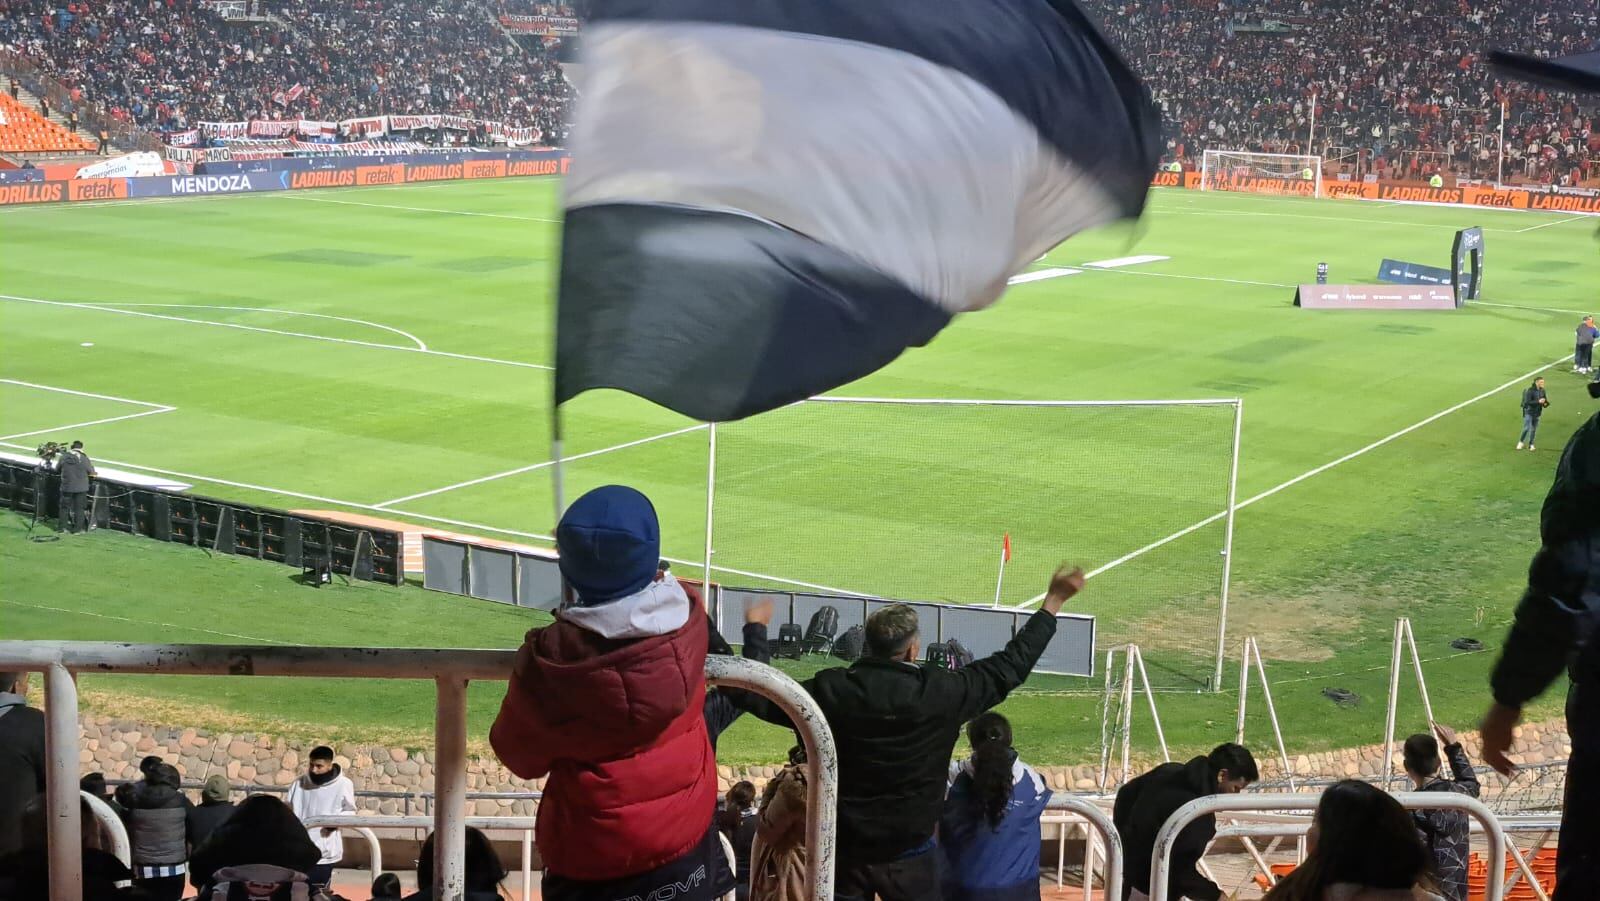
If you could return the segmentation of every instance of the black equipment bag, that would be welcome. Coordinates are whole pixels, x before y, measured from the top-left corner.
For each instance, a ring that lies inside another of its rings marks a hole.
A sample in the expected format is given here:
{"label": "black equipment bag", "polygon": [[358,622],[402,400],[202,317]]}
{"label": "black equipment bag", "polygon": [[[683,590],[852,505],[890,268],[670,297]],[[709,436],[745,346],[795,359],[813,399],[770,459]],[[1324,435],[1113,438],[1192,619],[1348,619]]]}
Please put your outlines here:
{"label": "black equipment bag", "polygon": [[949,669],[949,653],[947,645],[941,642],[935,642],[928,645],[925,654],[925,663],[929,666],[940,669]]}
{"label": "black equipment bag", "polygon": [[778,657],[793,659],[798,659],[802,654],[802,634],[801,627],[794,623],[780,625],[778,637],[778,645],[774,653]]}
{"label": "black equipment bag", "polygon": [[969,666],[974,662],[975,658],[972,652],[953,637],[944,642],[948,660],[948,668],[952,670],[958,670]]}
{"label": "black equipment bag", "polygon": [[820,608],[811,617],[805,631],[803,648],[806,653],[826,652],[836,636],[838,627],[838,610],[829,604]]}
{"label": "black equipment bag", "polygon": [[847,661],[855,661],[861,657],[864,649],[865,640],[864,625],[854,625],[849,628],[834,642],[833,649],[834,656]]}

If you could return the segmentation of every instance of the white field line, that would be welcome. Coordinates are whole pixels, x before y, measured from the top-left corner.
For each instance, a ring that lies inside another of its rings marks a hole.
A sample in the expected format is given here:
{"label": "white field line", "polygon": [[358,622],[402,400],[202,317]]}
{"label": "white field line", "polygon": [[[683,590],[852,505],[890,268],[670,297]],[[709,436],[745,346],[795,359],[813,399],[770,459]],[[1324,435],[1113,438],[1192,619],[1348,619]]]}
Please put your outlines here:
{"label": "white field line", "polygon": [[[447,492],[551,467],[556,462],[548,460],[453,484],[381,502],[374,506],[382,508]],[[708,425],[699,424],[603,448],[561,458],[560,462],[565,463],[593,457],[650,443],[672,437],[706,429]]]}
{"label": "white field line", "polygon": [[258,642],[283,645],[289,642],[261,637],[207,629],[191,625],[184,625],[136,619],[114,615],[90,611],[24,603],[0,598],[0,604],[45,611],[86,616],[142,625],[148,625]]}
{"label": "white field line", "polygon": [[1084,270],[1071,268],[1058,267],[1037,270],[1012,276],[1007,281],[1007,285],[1015,285],[1079,274]]}
{"label": "white field line", "polygon": [[232,329],[251,332],[307,339],[354,346],[412,353],[545,371],[553,371],[554,367],[548,365],[508,360],[399,345],[386,344],[307,333],[153,313],[103,305],[110,302],[93,303],[60,301],[4,294],[0,294],[0,300],[71,308]]}
{"label": "white field line", "polygon": [[159,408],[165,412],[174,408],[162,404],[109,395],[95,393],[46,385],[7,378],[0,378],[0,383],[10,384],[23,387],[117,402],[153,408]]}
{"label": "white field line", "polygon": [[[102,463],[183,479],[302,499],[335,506],[399,516],[461,528],[553,543],[554,536],[499,527],[485,524],[381,507],[374,505],[283,489],[165,469],[127,461],[101,458]],[[840,588],[720,566],[713,564],[713,570],[817,591],[864,597],[869,595]],[[663,557],[671,562],[687,566],[702,567],[705,561]],[[29,447],[0,440],[0,446],[23,450],[33,450]]]}
{"label": "white field line", "polygon": [[1169,260],[1170,256],[1156,255],[1135,255],[1104,260],[1088,262],[1082,265],[1088,268],[1099,269],[1112,269],[1154,262]]}
{"label": "white field line", "polygon": [[1582,316],[1589,315],[1590,311],[1557,308],[1539,307],[1516,304],[1511,304],[1477,301],[1469,301],[1469,306],[1483,306],[1522,310],[1571,314]]}
{"label": "white field line", "polygon": [[524,221],[559,224],[564,220],[540,217],[434,208],[335,199],[331,198],[302,196],[288,192],[266,195],[286,200],[348,205],[405,211]]}
{"label": "white field line", "polygon": [[1581,214],[1566,218],[1536,225],[1516,230],[1516,233],[1523,233],[1541,229],[1556,225],[1579,221],[1590,218],[1590,214]]}
{"label": "white field line", "polygon": [[[1502,384],[1438,412],[1343,456],[1314,468],[1236,504],[1235,511],[1240,510],[1272,496],[1286,489],[1381,447],[1479,401],[1483,400],[1531,378],[1539,373],[1557,366],[1573,358],[1569,354],[1513,378]],[[1134,559],[1226,517],[1228,511],[1224,510],[1096,568],[1086,574],[1086,578],[1091,578]],[[1036,603],[1043,598],[1042,594],[1012,607],[1025,607]]]}
{"label": "white field line", "polygon": [[128,420],[171,412],[177,408],[165,407],[156,409],[145,410],[135,413],[70,424],[1,436],[0,441],[6,441],[21,438],[61,432]]}
{"label": "white field line", "polygon": [[1186,275],[1174,273],[1161,273],[1119,268],[1120,269],[1096,269],[1096,271],[1127,275],[1183,279],[1267,287],[1284,288],[1292,288],[1297,286],[1288,284],[1249,280],[1203,276]]}
{"label": "white field line", "polygon": [[421,339],[406,331],[379,323],[348,317],[273,308],[191,304],[136,303],[100,302],[90,303],[85,301],[81,306],[110,308],[145,307],[176,309],[208,309],[234,311],[263,312],[294,316],[300,316],[346,322],[367,326],[399,335],[413,342],[418,350],[429,350]]}

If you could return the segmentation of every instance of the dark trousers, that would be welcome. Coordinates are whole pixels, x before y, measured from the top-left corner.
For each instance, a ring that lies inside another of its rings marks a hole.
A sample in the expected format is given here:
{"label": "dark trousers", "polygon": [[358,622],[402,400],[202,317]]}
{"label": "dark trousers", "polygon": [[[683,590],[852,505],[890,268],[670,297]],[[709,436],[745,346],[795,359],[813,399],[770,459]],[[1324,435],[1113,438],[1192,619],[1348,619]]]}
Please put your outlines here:
{"label": "dark trousers", "polygon": [[88,527],[87,502],[87,492],[61,492],[58,522],[60,530],[73,532],[87,531]]}
{"label": "dark trousers", "polygon": [[319,863],[309,868],[306,875],[309,883],[313,886],[327,888],[331,883],[333,875],[334,864],[327,864]]}
{"label": "dark trousers", "polygon": [[718,830],[713,823],[700,842],[685,855],[653,870],[633,876],[601,881],[576,880],[545,872],[540,889],[543,901],[614,901],[631,898],[673,898],[679,901],[714,901],[735,890],[735,876],[728,866]]}
{"label": "dark trousers", "polygon": [[1574,684],[1569,690],[1567,709],[1568,727],[1573,746],[1567,769],[1562,824],[1558,841],[1557,888],[1552,901],[1592,901],[1600,896],[1600,695],[1600,686]]}
{"label": "dark trousers", "polygon": [[1574,364],[1575,368],[1584,369],[1591,368],[1594,344],[1580,344],[1576,346]]}
{"label": "dark trousers", "polygon": [[136,889],[140,890],[149,901],[179,901],[184,895],[186,877],[182,875],[141,879],[136,878],[132,881]]}
{"label": "dark trousers", "polygon": [[841,901],[942,901],[941,853],[936,847],[915,856],[883,863],[867,864],[856,864],[841,862],[835,883],[835,900]]}

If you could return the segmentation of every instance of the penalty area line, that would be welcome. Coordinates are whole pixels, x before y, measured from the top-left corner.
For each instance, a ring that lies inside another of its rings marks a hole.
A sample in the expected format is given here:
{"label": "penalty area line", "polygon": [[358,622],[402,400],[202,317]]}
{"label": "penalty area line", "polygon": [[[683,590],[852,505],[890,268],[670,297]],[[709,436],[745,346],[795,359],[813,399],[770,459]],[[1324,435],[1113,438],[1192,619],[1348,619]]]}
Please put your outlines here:
{"label": "penalty area line", "polygon": [[[1515,386],[1542,372],[1560,365],[1573,358],[1571,353],[1540,366],[1466,400],[1444,409],[1406,427],[1374,441],[1365,446],[1305,472],[1236,504],[1234,508],[1236,512],[1275,495],[1289,488],[1386,445],[1464,408]],[[1085,578],[1092,578],[1159,548],[1206,526],[1224,519],[1228,512],[1224,510],[1109,562],[1085,574]],[[1028,601],[1013,605],[1013,609],[1027,607],[1039,602],[1045,595],[1041,594]]]}

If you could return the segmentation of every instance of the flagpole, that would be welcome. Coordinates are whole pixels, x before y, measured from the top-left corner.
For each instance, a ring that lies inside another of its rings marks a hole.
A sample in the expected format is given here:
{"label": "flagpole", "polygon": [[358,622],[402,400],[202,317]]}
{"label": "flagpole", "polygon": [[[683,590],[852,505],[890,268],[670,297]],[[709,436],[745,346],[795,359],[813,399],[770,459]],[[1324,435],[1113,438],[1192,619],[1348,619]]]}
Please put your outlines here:
{"label": "flagpole", "polygon": [[1000,557],[999,571],[993,607],[998,607],[1000,604],[1006,560],[1006,549],[1003,545]]}

